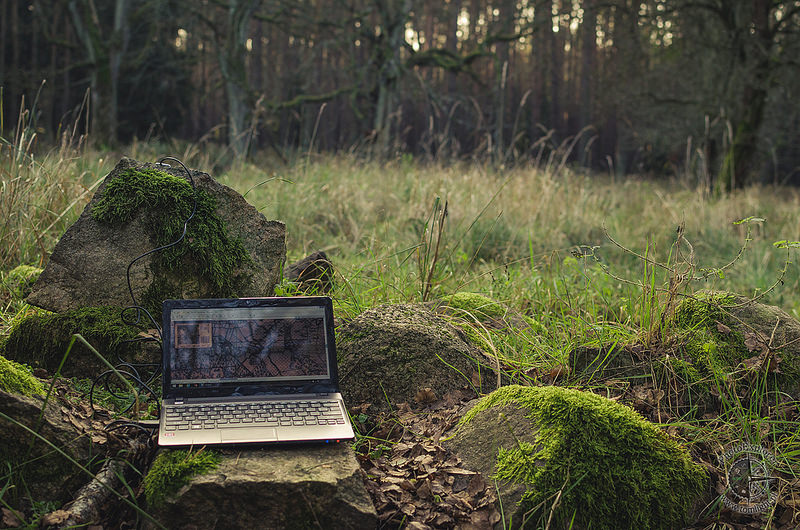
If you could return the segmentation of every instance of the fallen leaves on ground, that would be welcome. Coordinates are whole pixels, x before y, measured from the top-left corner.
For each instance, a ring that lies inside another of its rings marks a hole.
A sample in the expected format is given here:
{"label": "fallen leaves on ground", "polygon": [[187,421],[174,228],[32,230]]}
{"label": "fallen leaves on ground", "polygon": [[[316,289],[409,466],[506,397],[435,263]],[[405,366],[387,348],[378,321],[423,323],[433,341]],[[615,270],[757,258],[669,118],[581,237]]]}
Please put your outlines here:
{"label": "fallen leaves on ground", "polygon": [[469,392],[457,391],[421,410],[413,410],[406,404],[400,404],[396,413],[383,419],[371,436],[386,441],[376,449],[360,453],[359,459],[367,477],[367,488],[373,500],[383,528],[407,528],[420,530],[438,528],[488,529],[500,521],[501,516],[496,507],[497,495],[493,486],[479,473],[462,467],[460,459],[439,445],[440,436],[453,426],[463,413]]}

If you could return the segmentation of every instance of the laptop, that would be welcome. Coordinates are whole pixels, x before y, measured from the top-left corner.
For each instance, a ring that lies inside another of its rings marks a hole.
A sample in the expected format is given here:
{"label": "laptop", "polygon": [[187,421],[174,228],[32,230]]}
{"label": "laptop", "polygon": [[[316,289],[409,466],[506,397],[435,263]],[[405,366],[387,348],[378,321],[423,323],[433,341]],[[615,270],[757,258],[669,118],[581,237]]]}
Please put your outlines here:
{"label": "laptop", "polygon": [[162,399],[158,443],[163,446],[210,444],[240,444],[294,442],[334,442],[351,439],[354,435],[338,386],[337,362],[331,298],[312,296],[229,299],[166,300],[163,304]]}

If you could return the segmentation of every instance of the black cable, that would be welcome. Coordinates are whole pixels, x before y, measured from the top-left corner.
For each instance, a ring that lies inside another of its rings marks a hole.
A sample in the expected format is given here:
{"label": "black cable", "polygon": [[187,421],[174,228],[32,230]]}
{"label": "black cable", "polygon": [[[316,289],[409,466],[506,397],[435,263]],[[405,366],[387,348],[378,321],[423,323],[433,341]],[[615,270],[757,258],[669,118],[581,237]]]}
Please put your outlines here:
{"label": "black cable", "polygon": [[[123,322],[133,325],[140,325],[142,312],[146,315],[157,331],[160,339],[163,339],[161,332],[161,328],[147,309],[139,305],[134,294],[131,282],[131,269],[136,262],[145,257],[151,254],[165,250],[179,244],[184,239],[188,229],[188,223],[192,220],[196,213],[197,208],[196,187],[193,177],[190,171],[178,158],[167,156],[160,159],[157,164],[166,165],[162,162],[169,160],[177,162],[185,171],[193,191],[193,206],[190,215],[185,219],[181,235],[174,241],[165,245],[146,251],[132,260],[127,267],[126,276],[127,284],[130,296],[133,304],[123,309],[121,316]],[[136,318],[132,320],[125,319],[125,313],[132,310],[136,310]]]}
{"label": "black cable", "polygon": [[[192,188],[193,209],[184,221],[181,235],[174,241],[165,245],[149,250],[134,258],[129,264],[126,271],[126,278],[128,289],[132,304],[121,311],[120,317],[124,324],[137,326],[142,324],[142,314],[144,314],[156,330],[158,337],[137,337],[124,342],[142,342],[152,340],[161,344],[163,340],[161,327],[149,311],[138,303],[132,287],[131,278],[131,268],[141,259],[151,254],[165,250],[181,243],[184,239],[188,230],[188,224],[195,216],[197,209],[197,203],[196,186],[191,171],[177,158],[170,156],[166,156],[157,161],[157,165],[164,165],[170,167],[165,161],[173,161],[178,163],[185,172]],[[94,412],[94,392],[96,387],[105,378],[105,389],[112,398],[123,400],[124,396],[120,395],[109,387],[109,375],[115,374],[128,380],[136,385],[139,394],[143,389],[149,397],[145,402],[154,399],[158,406],[158,411],[160,415],[160,402],[156,394],[151,387],[161,373],[161,363],[132,363],[118,358],[118,364],[114,369],[103,372],[94,379],[88,394],[90,408]],[[145,382],[139,370],[148,368],[154,368]],[[143,429],[142,425],[125,419],[123,424],[137,427]],[[135,400],[119,413],[124,414],[132,408]],[[107,431],[122,427],[108,428],[116,424],[118,420],[106,426]],[[130,311],[135,311],[135,316],[129,316]]]}
{"label": "black cable", "polygon": [[[139,389],[143,389],[154,398],[158,397],[149,385],[137,377],[133,373],[117,368],[113,370],[107,370],[98,375],[93,381],[89,391],[89,404],[91,409],[94,410],[94,405],[93,396],[95,388],[101,381],[105,377],[115,374],[123,376],[131,380],[138,385]],[[112,389],[108,386],[108,379],[105,382],[105,389],[111,397],[122,400],[127,396],[118,394]],[[134,399],[127,407],[119,412],[122,414],[128,412],[133,406],[137,399]],[[160,404],[156,398],[158,406],[158,412],[160,412]]]}

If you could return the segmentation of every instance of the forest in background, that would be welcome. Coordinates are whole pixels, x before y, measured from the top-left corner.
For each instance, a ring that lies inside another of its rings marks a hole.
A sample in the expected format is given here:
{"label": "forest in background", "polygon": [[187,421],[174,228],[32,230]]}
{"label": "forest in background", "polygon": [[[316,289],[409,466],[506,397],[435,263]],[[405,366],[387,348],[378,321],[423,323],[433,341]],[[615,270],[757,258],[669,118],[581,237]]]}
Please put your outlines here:
{"label": "forest in background", "polygon": [[354,150],[381,157],[476,158],[502,164],[567,155],[574,164],[619,176],[629,173],[685,177],[709,190],[726,190],[754,183],[800,183],[800,1],[748,0],[359,0],[4,0],[0,5],[0,84],[2,88],[0,137],[6,137],[23,122],[46,144],[55,144],[64,131],[77,130],[110,147],[136,139],[173,138],[226,144],[233,157],[245,157],[261,149],[275,153]]}

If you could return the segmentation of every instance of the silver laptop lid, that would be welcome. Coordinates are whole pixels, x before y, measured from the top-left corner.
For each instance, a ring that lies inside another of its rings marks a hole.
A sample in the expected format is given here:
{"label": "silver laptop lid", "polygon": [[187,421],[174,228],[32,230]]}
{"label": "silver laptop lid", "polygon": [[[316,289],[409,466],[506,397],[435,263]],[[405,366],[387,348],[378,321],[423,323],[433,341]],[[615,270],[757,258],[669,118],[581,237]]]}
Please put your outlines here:
{"label": "silver laptop lid", "polygon": [[162,390],[164,399],[178,399],[241,396],[326,393],[338,392],[338,380],[331,299],[327,297],[272,297],[267,298],[168,300],[163,303],[163,364]]}

